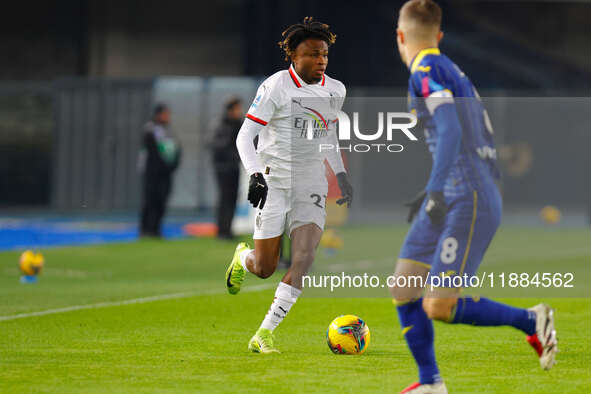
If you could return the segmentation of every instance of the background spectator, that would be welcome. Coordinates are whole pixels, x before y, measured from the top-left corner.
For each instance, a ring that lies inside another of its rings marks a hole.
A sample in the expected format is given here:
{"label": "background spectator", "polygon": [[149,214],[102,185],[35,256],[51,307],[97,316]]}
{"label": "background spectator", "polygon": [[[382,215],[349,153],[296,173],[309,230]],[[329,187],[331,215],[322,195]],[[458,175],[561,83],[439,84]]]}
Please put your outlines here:
{"label": "background spectator", "polygon": [[161,237],[162,219],[165,213],[167,201],[171,191],[172,183],[172,175],[179,165],[181,152],[179,143],[174,137],[168,126],[170,122],[170,109],[164,104],[158,104],[155,108],[152,120],[148,121],[144,127],[143,136],[143,145],[140,154],[139,166],[143,176],[143,202],[140,221],[140,236]]}
{"label": "background spectator", "polygon": [[217,125],[214,128],[210,140],[210,145],[212,150],[213,164],[218,186],[217,220],[218,230],[218,237],[224,239],[229,239],[233,238],[232,229],[232,223],[236,207],[240,170],[240,160],[235,143],[237,135],[242,124],[244,115],[244,111],[241,99],[237,97],[232,97],[226,103],[224,109],[224,114]]}

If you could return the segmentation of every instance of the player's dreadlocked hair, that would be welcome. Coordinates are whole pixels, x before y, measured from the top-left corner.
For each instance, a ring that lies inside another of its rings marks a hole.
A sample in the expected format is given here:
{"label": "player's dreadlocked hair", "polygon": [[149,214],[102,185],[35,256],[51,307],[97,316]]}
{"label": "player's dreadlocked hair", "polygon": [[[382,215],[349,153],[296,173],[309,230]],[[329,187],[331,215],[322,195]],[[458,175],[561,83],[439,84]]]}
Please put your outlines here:
{"label": "player's dreadlocked hair", "polygon": [[328,25],[320,22],[313,21],[313,17],[306,17],[303,22],[289,26],[282,34],[283,40],[278,42],[279,47],[285,52],[285,60],[288,61],[290,57],[301,42],[307,39],[314,38],[324,40],[329,46],[335,43],[336,39],[336,35],[331,32]]}

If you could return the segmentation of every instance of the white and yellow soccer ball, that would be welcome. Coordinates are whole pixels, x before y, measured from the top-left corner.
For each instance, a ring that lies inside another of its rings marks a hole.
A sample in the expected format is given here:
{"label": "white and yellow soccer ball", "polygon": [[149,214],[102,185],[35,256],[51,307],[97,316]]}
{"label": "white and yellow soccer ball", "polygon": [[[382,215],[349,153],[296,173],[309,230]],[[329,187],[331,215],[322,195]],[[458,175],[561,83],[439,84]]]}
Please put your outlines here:
{"label": "white and yellow soccer ball", "polygon": [[23,275],[30,276],[38,275],[41,271],[43,267],[44,263],[44,256],[40,253],[35,253],[30,250],[24,251],[20,257],[19,263],[19,267]]}
{"label": "white and yellow soccer ball", "polygon": [[345,315],[335,318],[329,325],[326,336],[328,345],[332,352],[336,354],[361,354],[365,352],[370,342],[370,332],[369,328],[363,320],[357,316],[353,315]]}

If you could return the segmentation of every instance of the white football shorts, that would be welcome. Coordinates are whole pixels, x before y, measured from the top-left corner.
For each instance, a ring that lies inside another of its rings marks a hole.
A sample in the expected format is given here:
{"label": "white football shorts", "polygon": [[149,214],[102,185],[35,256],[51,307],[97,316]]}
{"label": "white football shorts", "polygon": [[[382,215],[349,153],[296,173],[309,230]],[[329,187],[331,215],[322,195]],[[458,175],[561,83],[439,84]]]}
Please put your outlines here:
{"label": "white football shorts", "polygon": [[305,224],[314,223],[322,230],[324,230],[326,215],[326,197],[328,188],[327,183],[322,183],[315,186],[307,186],[301,185],[297,191],[291,188],[278,188],[269,183],[269,188],[266,202],[263,209],[257,209],[254,226],[254,239],[264,239],[273,238],[282,235],[285,231],[290,236],[293,230]]}

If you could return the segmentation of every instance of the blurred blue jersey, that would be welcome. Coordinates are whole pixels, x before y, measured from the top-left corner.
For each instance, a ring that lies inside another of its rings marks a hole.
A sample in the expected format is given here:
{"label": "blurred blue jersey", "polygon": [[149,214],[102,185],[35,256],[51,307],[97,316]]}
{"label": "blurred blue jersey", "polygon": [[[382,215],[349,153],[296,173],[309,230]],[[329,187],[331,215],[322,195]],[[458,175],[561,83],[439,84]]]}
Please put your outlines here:
{"label": "blurred blue jersey", "polygon": [[407,235],[399,256],[404,261],[430,267],[431,276],[475,274],[490,243],[500,224],[502,209],[502,200],[495,181],[498,176],[492,130],[488,116],[472,83],[454,63],[435,48],[428,48],[418,53],[410,64],[409,99],[410,110],[416,113],[420,124],[425,128],[426,141],[433,156],[433,167],[426,188],[428,192],[443,192],[448,211],[443,224],[433,224],[425,210],[426,199]]}
{"label": "blurred blue jersey", "polygon": [[[426,190],[443,191],[447,198],[451,198],[470,195],[475,191],[484,192],[494,185],[494,180],[500,176],[496,164],[496,151],[493,139],[493,130],[487,113],[473,84],[458,66],[436,48],[427,48],[418,53],[411,63],[409,85],[409,110],[417,115],[420,124],[425,130],[425,138],[434,160],[433,170]],[[457,112],[457,119],[450,119],[448,126],[457,129],[458,121],[462,128],[455,135],[461,142],[451,149],[436,146],[441,142],[442,127],[449,121],[450,113],[454,118]],[[442,155],[449,155],[445,169],[437,168],[436,152]],[[451,110],[437,112],[438,108],[450,103],[455,105],[455,111]]]}

